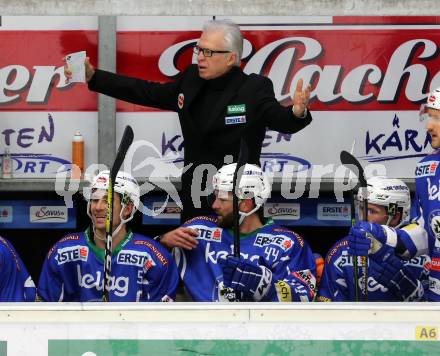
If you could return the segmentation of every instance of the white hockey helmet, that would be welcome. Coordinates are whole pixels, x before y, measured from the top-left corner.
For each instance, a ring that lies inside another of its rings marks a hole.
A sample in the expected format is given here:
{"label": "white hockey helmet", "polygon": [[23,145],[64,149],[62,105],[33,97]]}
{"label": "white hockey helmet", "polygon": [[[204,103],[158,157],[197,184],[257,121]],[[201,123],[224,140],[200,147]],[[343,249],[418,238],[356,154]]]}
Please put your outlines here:
{"label": "white hockey helmet", "polygon": [[425,107],[428,108],[439,110],[440,110],[440,87],[439,87],[435,89],[429,94]]}
{"label": "white hockey helmet", "polygon": [[[253,198],[256,206],[253,210],[247,213],[239,212],[243,217],[250,215],[259,209],[266,201],[270,197],[271,191],[271,187],[268,179],[260,167],[252,164],[246,164],[243,171],[237,190],[237,195],[239,199],[246,199]],[[236,167],[236,163],[232,163],[221,167],[214,176],[212,183],[214,189],[220,193],[223,192],[232,192],[233,188],[233,178]]]}
{"label": "white hockey helmet", "polygon": [[[126,223],[132,219],[139,205],[140,199],[140,189],[138,183],[132,175],[123,171],[119,171],[114,182],[114,191],[120,194],[122,207],[125,207],[128,203],[133,202],[134,208],[130,216],[126,219],[121,218],[122,223]],[[91,218],[90,209],[90,202],[92,195],[95,190],[108,190],[110,170],[105,170],[98,173],[93,179],[92,183],[85,192],[84,197],[88,200],[87,213]]]}
{"label": "white hockey helmet", "polygon": [[[409,222],[411,203],[410,191],[407,185],[402,180],[393,178],[389,178],[381,176],[378,176],[367,179],[367,186],[368,196],[367,198],[369,203],[380,205],[385,207],[388,217],[387,226],[395,214],[400,211],[401,215],[401,219],[397,227],[398,227]],[[357,196],[358,201],[362,201],[365,197],[363,195],[364,189],[360,189]]]}

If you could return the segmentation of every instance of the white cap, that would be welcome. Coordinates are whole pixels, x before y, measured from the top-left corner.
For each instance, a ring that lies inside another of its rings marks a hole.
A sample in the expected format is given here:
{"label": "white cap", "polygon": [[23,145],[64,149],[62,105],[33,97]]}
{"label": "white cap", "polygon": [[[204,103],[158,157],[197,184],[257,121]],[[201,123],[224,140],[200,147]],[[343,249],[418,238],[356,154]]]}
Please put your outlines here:
{"label": "white cap", "polygon": [[78,129],[75,133],[74,138],[73,136],[73,141],[78,142],[79,142],[83,141],[83,137],[79,130]]}

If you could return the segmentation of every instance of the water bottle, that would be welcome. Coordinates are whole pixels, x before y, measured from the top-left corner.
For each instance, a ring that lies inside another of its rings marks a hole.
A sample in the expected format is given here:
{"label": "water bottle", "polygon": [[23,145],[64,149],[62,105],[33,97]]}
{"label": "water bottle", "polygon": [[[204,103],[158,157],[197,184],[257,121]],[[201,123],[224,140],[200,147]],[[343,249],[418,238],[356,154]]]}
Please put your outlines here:
{"label": "water bottle", "polygon": [[81,179],[84,169],[84,141],[83,137],[80,132],[81,131],[76,131],[72,141],[72,168],[71,175],[73,179]]}

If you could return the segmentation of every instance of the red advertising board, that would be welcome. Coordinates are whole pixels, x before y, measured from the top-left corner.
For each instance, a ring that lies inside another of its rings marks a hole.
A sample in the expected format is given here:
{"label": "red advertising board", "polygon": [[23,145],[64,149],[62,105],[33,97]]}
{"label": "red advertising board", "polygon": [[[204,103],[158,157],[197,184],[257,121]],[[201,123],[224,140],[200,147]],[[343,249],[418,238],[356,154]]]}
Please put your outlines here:
{"label": "red advertising board", "polygon": [[[431,89],[440,86],[440,66],[438,46],[440,39],[439,17],[239,17],[231,19],[240,24],[245,41],[241,67],[246,73],[261,73],[272,80],[276,97],[286,105],[299,78],[312,85],[311,108],[314,119],[311,125],[295,135],[282,135],[269,131],[264,144],[261,164],[266,171],[283,174],[288,164],[300,164],[309,170],[309,177],[313,175],[311,167],[333,165],[326,178],[335,178],[340,150],[349,150],[356,141],[354,153],[365,164],[380,162],[384,170],[379,171],[390,176],[412,179],[414,164],[430,150],[429,140],[423,123],[419,121],[418,111]],[[171,80],[188,65],[197,61],[191,50],[201,33],[192,26],[182,27],[183,19],[177,18],[165,28],[151,18],[138,18],[120,17],[117,38],[118,57],[118,72],[158,82]],[[133,125],[138,138],[152,143],[161,156],[178,152],[182,158],[183,140],[175,113],[167,113],[118,101],[118,130],[122,131],[125,124]],[[147,171],[138,171],[138,175],[147,175]]]}
{"label": "red advertising board", "polygon": [[97,17],[71,17],[3,16],[0,28],[0,102],[0,155],[7,148],[11,154],[13,165],[13,177],[54,177],[59,169],[64,172],[72,160],[71,141],[76,131],[80,131],[86,142],[85,158],[86,164],[97,163],[97,95],[89,91],[84,84],[66,84],[63,72],[63,57],[67,54],[84,49],[96,64],[98,44]]}

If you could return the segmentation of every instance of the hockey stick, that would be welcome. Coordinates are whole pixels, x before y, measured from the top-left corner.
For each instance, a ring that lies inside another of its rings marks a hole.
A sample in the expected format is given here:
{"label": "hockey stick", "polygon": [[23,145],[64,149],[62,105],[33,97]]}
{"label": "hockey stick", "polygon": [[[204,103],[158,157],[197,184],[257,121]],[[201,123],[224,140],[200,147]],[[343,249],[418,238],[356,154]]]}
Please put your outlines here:
{"label": "hockey stick", "polygon": [[[240,145],[240,149],[237,161],[236,168],[234,172],[233,179],[233,187],[232,191],[233,195],[233,220],[234,242],[234,257],[240,258],[240,225],[239,202],[237,189],[241,180],[242,175],[249,156],[248,147],[244,139],[241,139]],[[239,301],[243,300],[242,294],[234,291],[235,297],[235,301]]]}
{"label": "hockey stick", "polygon": [[113,228],[113,212],[114,190],[114,186],[117,175],[129,148],[133,141],[134,135],[132,129],[128,124],[125,129],[120,143],[118,149],[114,163],[110,171],[107,194],[106,232],[106,240],[104,264],[104,275],[103,302],[109,302],[111,269]]}
{"label": "hockey stick", "polygon": [[[346,151],[342,151],[340,154],[340,159],[342,164],[348,168],[358,176],[359,184],[359,189],[367,189],[367,182],[365,178],[364,170],[360,163],[353,155]],[[361,256],[362,268],[362,287],[361,289],[364,301],[368,301],[368,281],[367,260],[365,256]],[[354,262],[354,266],[355,292],[355,301],[358,301],[358,265],[358,255],[353,256]],[[354,194],[352,189],[350,192],[351,216],[351,221],[353,227],[355,224],[354,201]],[[363,194],[364,197],[363,202],[363,221],[368,221],[368,199],[366,198],[367,194]]]}
{"label": "hockey stick", "polygon": [[[357,302],[359,301],[358,280],[358,256],[354,254],[353,258],[354,280],[354,285],[355,301]],[[353,227],[355,224],[355,203],[354,192],[352,188],[349,193],[350,204],[351,214],[351,226]],[[348,159],[347,158],[346,155],[347,151],[342,151],[340,157],[341,163],[344,164],[344,160]]]}
{"label": "hockey stick", "polygon": [[249,154],[248,147],[245,141],[242,139],[240,143],[240,149],[237,161],[236,169],[235,169],[233,177],[233,219],[234,241],[234,257],[240,257],[240,239],[239,222],[240,218],[239,211],[239,201],[237,192],[237,188],[239,185],[243,173],[244,167],[247,162]]}

